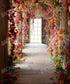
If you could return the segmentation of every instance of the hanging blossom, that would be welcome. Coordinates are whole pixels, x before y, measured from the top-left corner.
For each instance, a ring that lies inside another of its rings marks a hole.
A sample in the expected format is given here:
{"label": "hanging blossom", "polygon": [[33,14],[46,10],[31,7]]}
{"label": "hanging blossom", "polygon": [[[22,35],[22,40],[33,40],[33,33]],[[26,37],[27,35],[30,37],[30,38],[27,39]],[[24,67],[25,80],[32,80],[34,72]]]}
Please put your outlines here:
{"label": "hanging blossom", "polygon": [[12,38],[12,40],[15,40],[16,36],[15,30],[14,17],[14,12],[10,13],[12,12],[10,10],[9,17],[9,29],[8,34],[9,38]]}
{"label": "hanging blossom", "polygon": [[67,1],[70,1],[68,0],[59,0],[59,3],[62,3],[62,7],[65,9],[67,9]]}
{"label": "hanging blossom", "polygon": [[63,8],[66,9],[67,9],[67,4],[64,2],[62,5]]}
{"label": "hanging blossom", "polygon": [[62,3],[63,1],[64,0],[59,0],[59,3]]}
{"label": "hanging blossom", "polygon": [[20,0],[14,0],[15,1],[13,2],[18,4],[22,1]]}

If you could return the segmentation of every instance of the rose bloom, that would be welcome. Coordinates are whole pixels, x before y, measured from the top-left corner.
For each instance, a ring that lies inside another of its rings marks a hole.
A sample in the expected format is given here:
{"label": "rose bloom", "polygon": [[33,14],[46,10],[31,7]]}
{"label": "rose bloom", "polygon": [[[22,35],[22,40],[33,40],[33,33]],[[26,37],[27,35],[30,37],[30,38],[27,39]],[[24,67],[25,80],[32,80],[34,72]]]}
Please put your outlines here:
{"label": "rose bloom", "polygon": [[59,65],[55,65],[56,69],[58,66]]}
{"label": "rose bloom", "polygon": [[62,3],[63,1],[64,0],[59,0],[59,3]]}
{"label": "rose bloom", "polygon": [[62,80],[61,79],[60,84],[64,84],[64,81]]}
{"label": "rose bloom", "polygon": [[19,77],[19,74],[16,74],[16,77]]}
{"label": "rose bloom", "polygon": [[70,56],[70,50],[67,50],[67,51]]}
{"label": "rose bloom", "polygon": [[62,6],[65,10],[67,7],[66,3],[63,3]]}
{"label": "rose bloom", "polygon": [[65,69],[69,68],[70,70],[70,60],[66,63],[65,68]]}

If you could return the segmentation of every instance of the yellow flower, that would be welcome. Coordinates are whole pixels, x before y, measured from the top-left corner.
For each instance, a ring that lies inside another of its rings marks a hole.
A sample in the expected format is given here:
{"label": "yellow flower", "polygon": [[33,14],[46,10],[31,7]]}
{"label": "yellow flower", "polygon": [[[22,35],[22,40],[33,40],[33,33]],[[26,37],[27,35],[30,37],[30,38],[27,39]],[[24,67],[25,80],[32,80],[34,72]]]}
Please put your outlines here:
{"label": "yellow flower", "polygon": [[59,40],[63,40],[64,39],[63,36],[59,36]]}
{"label": "yellow flower", "polygon": [[63,34],[63,29],[60,29],[59,32],[59,34]]}
{"label": "yellow flower", "polygon": [[22,8],[22,4],[20,4],[20,8]]}
{"label": "yellow flower", "polygon": [[58,45],[58,43],[55,44]]}
{"label": "yellow flower", "polygon": [[56,64],[59,64],[59,61],[57,61]]}

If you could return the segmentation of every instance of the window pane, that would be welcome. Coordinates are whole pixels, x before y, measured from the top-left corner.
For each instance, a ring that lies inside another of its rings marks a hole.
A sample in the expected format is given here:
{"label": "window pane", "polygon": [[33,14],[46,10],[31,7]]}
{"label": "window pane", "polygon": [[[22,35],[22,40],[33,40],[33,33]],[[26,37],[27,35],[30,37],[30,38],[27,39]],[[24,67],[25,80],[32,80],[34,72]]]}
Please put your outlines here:
{"label": "window pane", "polygon": [[[31,41],[29,42],[37,43],[41,43],[41,19],[34,19],[34,23],[33,21],[33,19],[31,24],[30,27],[30,33],[31,31],[30,35],[30,39]],[[31,36],[31,34],[32,34],[32,35]]]}
{"label": "window pane", "polygon": [[37,19],[34,19],[34,23],[38,24],[37,23]]}

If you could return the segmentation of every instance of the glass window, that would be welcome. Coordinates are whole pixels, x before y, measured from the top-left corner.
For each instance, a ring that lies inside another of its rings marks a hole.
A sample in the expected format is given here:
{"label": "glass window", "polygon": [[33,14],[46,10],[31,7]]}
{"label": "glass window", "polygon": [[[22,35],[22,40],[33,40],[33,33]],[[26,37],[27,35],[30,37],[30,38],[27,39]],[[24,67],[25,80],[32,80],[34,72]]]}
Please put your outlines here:
{"label": "glass window", "polygon": [[41,42],[42,38],[41,36],[43,35],[41,35],[42,27],[42,19],[41,18],[39,19],[33,19],[35,20],[31,19],[30,24],[30,43],[41,43],[42,41]]}

